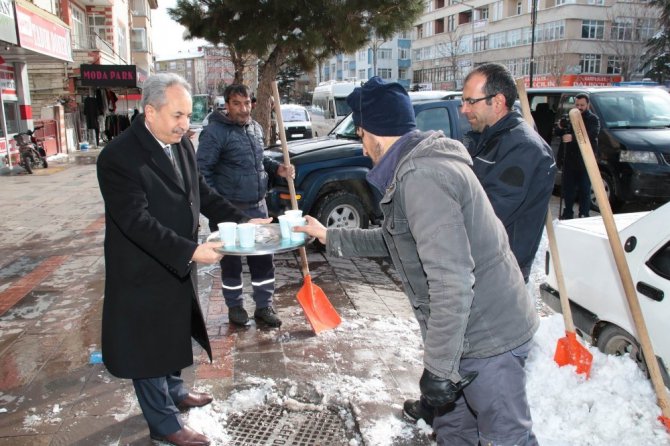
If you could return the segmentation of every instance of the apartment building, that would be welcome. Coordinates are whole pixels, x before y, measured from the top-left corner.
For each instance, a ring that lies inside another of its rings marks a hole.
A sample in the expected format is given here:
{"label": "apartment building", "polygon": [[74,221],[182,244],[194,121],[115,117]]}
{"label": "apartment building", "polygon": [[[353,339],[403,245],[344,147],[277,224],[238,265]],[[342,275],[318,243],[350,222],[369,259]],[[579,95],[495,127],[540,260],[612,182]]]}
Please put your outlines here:
{"label": "apartment building", "polygon": [[658,11],[643,1],[587,0],[427,0],[424,15],[415,23],[412,50],[413,83],[434,89],[448,89],[461,88],[463,78],[472,67],[487,62],[498,62],[507,66],[515,77],[525,77],[528,85],[531,77],[531,57],[534,62],[532,73],[534,86],[565,85],[608,85],[615,81],[641,79],[644,71],[642,64],[645,43],[658,29]]}
{"label": "apartment building", "polygon": [[389,40],[372,38],[367,46],[352,54],[338,54],[320,65],[317,70],[317,83],[329,81],[347,81],[366,80],[375,75],[389,81],[396,81],[409,89],[412,80],[411,61],[411,31],[399,33]]}
{"label": "apartment building", "polygon": [[200,47],[195,49],[177,52],[176,54],[158,57],[155,59],[154,66],[156,73],[167,72],[178,74],[188,81],[192,88],[192,94],[203,94],[207,93],[206,76],[205,51]]}

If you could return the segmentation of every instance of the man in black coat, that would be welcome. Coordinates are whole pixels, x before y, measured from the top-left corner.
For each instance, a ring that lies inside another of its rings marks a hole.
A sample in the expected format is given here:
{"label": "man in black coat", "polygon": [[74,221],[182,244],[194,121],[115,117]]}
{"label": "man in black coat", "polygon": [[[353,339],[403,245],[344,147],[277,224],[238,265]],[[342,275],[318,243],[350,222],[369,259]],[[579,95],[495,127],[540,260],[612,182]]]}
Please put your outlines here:
{"label": "man in black coat", "polygon": [[[557,162],[562,170],[562,177],[561,186],[565,205],[561,219],[573,219],[573,208],[576,198],[579,206],[579,217],[588,217],[591,204],[591,184],[575,135],[568,119],[560,119],[557,131],[562,141],[557,158]],[[595,156],[598,157],[598,137],[600,130],[600,122],[598,117],[588,109],[590,102],[587,94],[581,93],[575,96],[575,108],[579,109]]]}
{"label": "man in black coat", "polygon": [[[137,117],[129,128],[107,145],[100,154],[97,165],[99,185],[105,204],[105,254],[106,276],[102,323],[102,346],[103,360],[110,373],[116,377],[132,379],[141,408],[149,426],[151,437],[179,445],[209,445],[209,439],[184,425],[179,415],[179,410],[205,405],[212,401],[211,395],[186,391],[180,376],[180,370],[193,364],[191,336],[212,356],[204,319],[197,297],[197,263],[215,264],[223,257],[217,250],[221,243],[198,243],[199,213],[214,221],[247,221],[248,217],[211,189],[197,171],[193,146],[186,137],[192,106],[189,84],[178,75],[161,73],[150,77],[144,82],[142,104],[145,114]],[[271,219],[254,219],[254,223],[269,223]]]}

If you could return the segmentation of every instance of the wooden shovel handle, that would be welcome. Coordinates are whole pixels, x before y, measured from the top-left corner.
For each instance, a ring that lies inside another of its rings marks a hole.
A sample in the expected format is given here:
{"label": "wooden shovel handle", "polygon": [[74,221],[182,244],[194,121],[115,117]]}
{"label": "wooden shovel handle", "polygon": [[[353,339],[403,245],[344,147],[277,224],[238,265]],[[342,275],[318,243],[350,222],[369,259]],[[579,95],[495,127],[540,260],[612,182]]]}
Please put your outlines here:
{"label": "wooden shovel handle", "polygon": [[666,390],[649,336],[627,262],[624,253],[618,231],[615,224],[611,208],[605,191],[599,170],[580,111],[576,109],[572,109],[569,114],[575,136],[591,182],[606,230],[614,258],[636,328],[639,340],[650,376],[657,395],[658,404],[665,418],[670,418],[670,407]]}
{"label": "wooden shovel handle", "polygon": [[[272,90],[274,102],[275,115],[279,133],[283,155],[284,164],[288,166],[290,165],[290,159],[285,130],[283,123],[283,118],[281,113],[280,98],[278,90],[277,81],[272,81]],[[297,210],[298,208],[293,177],[289,175],[286,179],[288,184],[290,195],[292,209]],[[303,278],[309,275],[309,270],[305,247],[300,247],[299,250],[301,260]]]}
{"label": "wooden shovel handle", "polygon": [[[575,329],[563,273],[553,225],[553,219],[549,207],[547,211],[545,223],[551,258],[558,284],[561,308],[566,332],[575,333]],[[525,88],[524,79],[520,78],[516,80],[517,89],[524,119],[531,127],[534,127],[534,121],[530,109],[530,107]]]}

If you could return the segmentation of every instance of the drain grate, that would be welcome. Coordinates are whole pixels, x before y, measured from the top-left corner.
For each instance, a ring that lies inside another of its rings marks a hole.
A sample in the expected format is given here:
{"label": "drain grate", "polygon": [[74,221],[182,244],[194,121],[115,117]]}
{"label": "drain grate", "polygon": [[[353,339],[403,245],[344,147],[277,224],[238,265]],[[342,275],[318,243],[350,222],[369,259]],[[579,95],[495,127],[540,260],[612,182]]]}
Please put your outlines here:
{"label": "drain grate", "polygon": [[321,411],[291,411],[279,406],[268,406],[260,409],[251,410],[239,415],[233,415],[229,418],[226,429],[233,441],[231,444],[237,446],[277,445],[290,446],[313,446],[317,445],[328,446],[349,445],[344,424],[338,415],[329,410]]}

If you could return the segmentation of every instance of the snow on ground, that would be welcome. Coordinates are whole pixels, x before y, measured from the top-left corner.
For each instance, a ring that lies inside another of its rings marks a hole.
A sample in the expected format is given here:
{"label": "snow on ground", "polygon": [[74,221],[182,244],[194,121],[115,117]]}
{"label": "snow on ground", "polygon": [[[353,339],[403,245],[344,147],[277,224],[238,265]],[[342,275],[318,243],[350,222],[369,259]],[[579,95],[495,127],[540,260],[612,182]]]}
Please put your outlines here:
{"label": "snow on ground", "polygon": [[[534,431],[541,445],[558,446],[613,446],[617,445],[655,446],[670,445],[670,436],[657,419],[661,413],[651,384],[630,358],[604,355],[595,348],[588,346],[593,358],[590,379],[577,375],[571,365],[559,368],[553,359],[558,339],[565,335],[562,315],[554,314],[542,318],[527,364],[527,393],[534,423]],[[389,402],[400,414],[402,401],[391,401],[379,376],[383,370],[372,372],[368,379],[342,374],[323,374],[312,383],[323,397],[321,403],[305,405],[294,400],[297,383],[280,383],[259,378],[249,381],[247,389],[233,392],[227,400],[190,411],[189,424],[197,430],[208,434],[215,444],[224,445],[230,440],[225,428],[227,416],[269,404],[277,404],[292,408],[324,409],[326,405],[349,403],[354,407],[367,402]],[[362,318],[345,319],[339,328],[321,336],[352,337],[354,342],[362,339],[377,340],[388,349],[395,349],[394,354],[401,366],[421,367],[421,344],[417,323],[412,320],[373,320]],[[367,444],[377,446],[391,445],[400,438],[409,441],[416,438],[417,430],[399,416],[376,420],[364,427],[362,432]],[[538,296],[537,288],[544,280],[543,264],[547,238],[543,238],[531,277],[533,293]],[[426,436],[424,444],[430,442],[431,428],[420,421],[418,427],[419,435]],[[358,440],[351,440],[350,446],[359,446]],[[400,341],[390,343],[390,339]]]}

